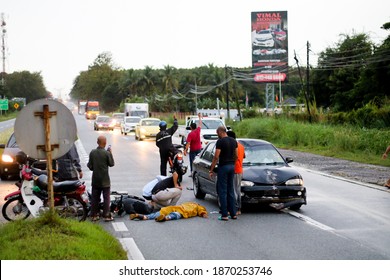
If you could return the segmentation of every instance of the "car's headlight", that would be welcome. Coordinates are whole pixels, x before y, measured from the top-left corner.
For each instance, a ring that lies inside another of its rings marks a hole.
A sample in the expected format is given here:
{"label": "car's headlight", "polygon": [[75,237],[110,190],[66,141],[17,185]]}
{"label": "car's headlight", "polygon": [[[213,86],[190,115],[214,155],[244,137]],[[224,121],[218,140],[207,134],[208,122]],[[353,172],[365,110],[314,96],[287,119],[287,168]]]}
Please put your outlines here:
{"label": "car's headlight", "polygon": [[291,179],[285,182],[287,183],[284,184],[289,185],[298,185],[302,186],[303,184],[303,179]]}
{"label": "car's headlight", "polygon": [[246,181],[242,180],[241,183],[241,187],[253,187],[254,186],[254,182],[248,181]]}
{"label": "car's headlight", "polygon": [[2,161],[5,162],[10,163],[14,162],[14,159],[9,155],[4,155],[3,153],[2,157]]}
{"label": "car's headlight", "polygon": [[145,133],[146,131],[146,129],[142,128],[140,129],[141,133]]}

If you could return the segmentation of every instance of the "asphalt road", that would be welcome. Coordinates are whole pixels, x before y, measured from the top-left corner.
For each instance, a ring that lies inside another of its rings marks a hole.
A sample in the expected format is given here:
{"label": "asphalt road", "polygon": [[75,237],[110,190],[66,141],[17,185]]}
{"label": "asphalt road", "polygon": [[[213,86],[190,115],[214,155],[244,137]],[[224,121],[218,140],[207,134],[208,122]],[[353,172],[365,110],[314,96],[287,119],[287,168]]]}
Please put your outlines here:
{"label": "asphalt road", "polygon": [[[242,260],[371,260],[390,259],[390,220],[387,215],[390,211],[390,194],[387,190],[376,185],[366,184],[333,177],[297,166],[303,176],[308,192],[308,205],[304,205],[299,212],[264,209],[251,209],[245,212],[235,221],[222,222],[218,220],[218,209],[216,200],[208,195],[205,200],[196,200],[191,191],[185,189],[179,202],[190,201],[197,201],[206,207],[209,213],[209,219],[194,218],[162,223],[151,221],[130,221],[127,216],[117,217],[113,223],[101,223],[101,225],[115,236],[129,249],[129,259],[166,260],[172,259],[181,260],[217,260],[221,259]],[[108,142],[112,147],[116,165],[110,171],[112,182],[112,190],[126,191],[130,194],[141,196],[143,186],[159,173],[159,158],[158,151],[153,140],[135,141],[133,133],[124,137],[118,130],[111,132],[93,130],[93,121],[87,120],[82,116],[75,115],[79,137],[78,145],[86,182],[89,187],[91,174],[86,167],[89,151],[96,147],[96,137],[101,134],[107,135]],[[0,183],[0,197],[8,192],[14,182],[9,181]],[[183,183],[184,187],[192,185],[189,177],[185,176]]]}

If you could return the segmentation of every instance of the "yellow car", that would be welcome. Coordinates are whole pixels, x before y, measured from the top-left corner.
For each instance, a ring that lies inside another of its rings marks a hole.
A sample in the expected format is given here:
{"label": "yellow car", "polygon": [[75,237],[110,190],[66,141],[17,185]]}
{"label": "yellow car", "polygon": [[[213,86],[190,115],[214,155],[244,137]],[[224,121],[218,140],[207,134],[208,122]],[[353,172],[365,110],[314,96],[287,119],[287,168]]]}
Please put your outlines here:
{"label": "yellow car", "polygon": [[139,121],[135,128],[135,139],[140,141],[147,138],[155,138],[158,132],[160,131],[159,124],[161,120],[157,118],[144,118]]}

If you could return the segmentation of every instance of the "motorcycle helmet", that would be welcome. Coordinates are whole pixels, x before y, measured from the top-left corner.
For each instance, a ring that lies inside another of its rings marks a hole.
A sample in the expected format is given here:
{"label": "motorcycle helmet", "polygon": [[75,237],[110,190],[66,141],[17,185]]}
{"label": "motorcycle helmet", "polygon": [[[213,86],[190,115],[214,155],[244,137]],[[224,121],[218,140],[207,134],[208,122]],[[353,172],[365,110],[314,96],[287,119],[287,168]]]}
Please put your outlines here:
{"label": "motorcycle helmet", "polygon": [[159,123],[160,131],[166,130],[167,126],[167,123],[164,121],[162,121]]}
{"label": "motorcycle helmet", "polygon": [[15,157],[16,162],[18,162],[20,164],[26,164],[27,162],[27,155],[22,151],[21,151],[17,153]]}

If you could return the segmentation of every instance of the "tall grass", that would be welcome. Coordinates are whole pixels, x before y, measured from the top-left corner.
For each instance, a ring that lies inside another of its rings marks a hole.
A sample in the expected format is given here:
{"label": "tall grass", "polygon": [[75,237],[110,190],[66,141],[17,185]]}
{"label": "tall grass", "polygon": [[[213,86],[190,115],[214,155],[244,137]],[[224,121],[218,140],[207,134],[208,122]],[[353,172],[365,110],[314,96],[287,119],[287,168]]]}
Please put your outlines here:
{"label": "tall grass", "polygon": [[246,137],[266,140],[281,148],[298,150],[316,153],[324,155],[358,161],[359,162],[390,166],[390,162],[381,160],[381,156],[390,142],[390,130],[370,129],[356,127],[349,125],[327,125],[319,123],[309,124],[311,123],[293,121],[286,118],[266,118],[260,117],[258,118],[248,119],[238,123],[235,123],[233,128],[239,137]]}

